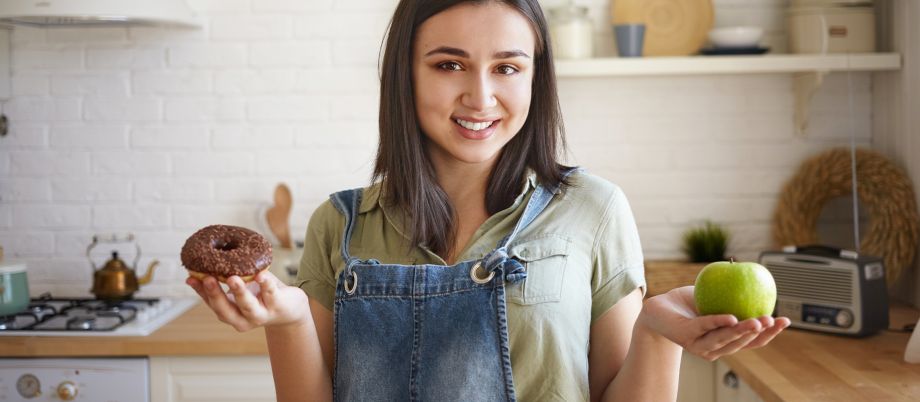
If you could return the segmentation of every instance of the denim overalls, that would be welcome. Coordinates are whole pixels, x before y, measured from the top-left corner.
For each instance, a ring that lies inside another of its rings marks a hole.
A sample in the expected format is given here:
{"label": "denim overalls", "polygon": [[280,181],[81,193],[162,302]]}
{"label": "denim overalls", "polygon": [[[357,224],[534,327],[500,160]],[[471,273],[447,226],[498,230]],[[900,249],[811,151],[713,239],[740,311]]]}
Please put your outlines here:
{"label": "denim overalls", "polygon": [[544,210],[557,190],[537,186],[513,231],[481,260],[464,261],[451,266],[382,264],[375,259],[361,260],[349,254],[348,247],[361,201],[361,189],[342,191],[331,196],[333,204],[347,218],[341,249],[346,268],[337,280],[334,308],[334,332],[335,352],[334,401],[515,401],[512,377],[505,302],[505,284],[522,280],[528,275],[523,265],[507,255],[507,247],[512,240]]}

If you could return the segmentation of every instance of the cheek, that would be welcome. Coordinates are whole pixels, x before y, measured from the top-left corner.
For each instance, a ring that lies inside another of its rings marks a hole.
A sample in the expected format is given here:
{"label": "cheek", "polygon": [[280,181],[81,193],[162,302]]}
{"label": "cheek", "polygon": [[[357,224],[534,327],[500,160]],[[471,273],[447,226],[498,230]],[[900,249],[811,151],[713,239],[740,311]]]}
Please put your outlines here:
{"label": "cheek", "polygon": [[440,114],[452,104],[454,89],[444,80],[439,80],[434,77],[423,73],[417,76],[415,82],[415,101],[417,109],[417,113],[420,117],[425,114]]}
{"label": "cheek", "polygon": [[506,101],[506,107],[510,110],[507,110],[515,115],[515,120],[523,121],[526,118],[529,111],[532,97],[532,84],[528,81],[523,81],[510,86],[508,89]]}

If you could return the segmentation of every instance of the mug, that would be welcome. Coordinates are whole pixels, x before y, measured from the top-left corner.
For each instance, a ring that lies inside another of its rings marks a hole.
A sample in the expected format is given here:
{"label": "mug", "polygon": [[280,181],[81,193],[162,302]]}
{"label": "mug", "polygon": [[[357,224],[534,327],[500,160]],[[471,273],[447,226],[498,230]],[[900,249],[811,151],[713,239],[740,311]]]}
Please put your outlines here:
{"label": "mug", "polygon": [[618,53],[620,57],[642,57],[644,44],[645,24],[615,24],[614,27]]}

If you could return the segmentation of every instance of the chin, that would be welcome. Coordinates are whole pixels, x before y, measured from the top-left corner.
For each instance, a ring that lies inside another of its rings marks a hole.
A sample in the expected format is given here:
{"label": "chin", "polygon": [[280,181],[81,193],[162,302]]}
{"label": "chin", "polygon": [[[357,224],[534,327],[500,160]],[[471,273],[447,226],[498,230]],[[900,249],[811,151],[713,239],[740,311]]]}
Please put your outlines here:
{"label": "chin", "polygon": [[449,152],[449,155],[459,162],[470,164],[478,164],[487,163],[495,160],[499,153],[500,149],[492,150],[493,149],[485,150],[478,150],[467,149],[463,150],[453,150],[453,152]]}

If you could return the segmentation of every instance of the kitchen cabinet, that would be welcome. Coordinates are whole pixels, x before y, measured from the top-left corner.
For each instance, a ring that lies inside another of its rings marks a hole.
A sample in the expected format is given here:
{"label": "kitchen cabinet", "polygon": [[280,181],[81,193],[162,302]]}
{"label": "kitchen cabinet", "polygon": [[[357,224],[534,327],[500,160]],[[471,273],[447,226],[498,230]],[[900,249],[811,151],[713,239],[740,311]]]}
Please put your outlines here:
{"label": "kitchen cabinet", "polygon": [[764,402],[755,392],[751,387],[732,371],[730,367],[721,361],[711,362],[683,351],[681,366],[677,402]]}
{"label": "kitchen cabinet", "polygon": [[752,388],[739,377],[724,363],[720,361],[714,362],[715,376],[715,402],[763,402],[763,400],[754,392]]}
{"label": "kitchen cabinet", "polygon": [[234,401],[247,402],[274,402],[276,398],[270,363],[268,356],[200,357],[176,356],[150,357],[150,372],[151,402],[230,402]]}
{"label": "kitchen cabinet", "polygon": [[715,401],[715,364],[685,351],[683,351],[681,362],[677,402],[710,402]]}

